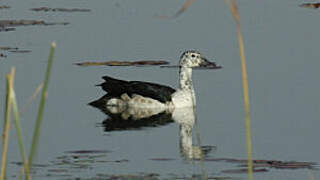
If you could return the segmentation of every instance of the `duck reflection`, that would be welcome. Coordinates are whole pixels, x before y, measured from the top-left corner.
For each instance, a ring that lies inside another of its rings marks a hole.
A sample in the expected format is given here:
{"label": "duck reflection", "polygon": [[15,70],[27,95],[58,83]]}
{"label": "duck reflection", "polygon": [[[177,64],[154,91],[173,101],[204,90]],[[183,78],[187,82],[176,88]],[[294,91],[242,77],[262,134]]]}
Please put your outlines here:
{"label": "duck reflection", "polygon": [[166,109],[135,106],[127,106],[121,103],[115,104],[109,104],[110,99],[111,97],[107,94],[99,99],[94,101],[88,104],[97,108],[106,114],[109,117],[103,121],[102,124],[106,132],[114,131],[131,130],[138,130],[147,127],[157,127],[166,125],[170,123],[175,122],[179,124],[179,143],[180,153],[183,158],[188,160],[193,159],[199,159],[202,157],[206,158],[214,148],[213,146],[199,146],[193,145],[193,131],[195,123],[195,115],[193,107],[189,107]]}
{"label": "duck reflection", "polygon": [[175,108],[173,112],[172,113],[172,117],[175,122],[179,124],[179,144],[181,156],[187,159],[197,159],[206,158],[213,149],[215,150],[215,146],[201,146],[193,145],[193,131],[195,123],[195,119],[196,119],[193,107],[186,107],[182,108]]}

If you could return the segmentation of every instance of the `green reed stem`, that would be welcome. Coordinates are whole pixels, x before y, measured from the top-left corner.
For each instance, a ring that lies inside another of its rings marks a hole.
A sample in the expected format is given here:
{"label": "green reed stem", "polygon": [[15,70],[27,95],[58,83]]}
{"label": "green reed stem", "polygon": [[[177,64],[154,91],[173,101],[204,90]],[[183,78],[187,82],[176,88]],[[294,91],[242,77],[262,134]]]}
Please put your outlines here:
{"label": "green reed stem", "polygon": [[43,120],[44,109],[45,107],[46,101],[48,94],[48,87],[51,71],[52,63],[53,63],[55,48],[56,48],[56,44],[54,41],[51,45],[50,53],[47,67],[45,79],[41,97],[39,109],[34,132],[32,141],[32,145],[29,157],[29,167],[31,168],[34,157],[36,153],[37,146],[39,138],[41,125]]}
{"label": "green reed stem", "polygon": [[11,99],[12,101],[11,97],[10,99],[12,91],[10,91],[10,86],[12,86],[14,80],[15,68],[11,68],[11,70],[10,74],[7,75],[7,89],[6,100],[5,115],[5,119],[4,128],[5,126],[3,137],[3,147],[2,156],[1,171],[0,180],[5,180],[6,176],[7,157],[8,141],[10,128],[11,110]]}
{"label": "green reed stem", "polygon": [[20,152],[23,160],[24,170],[27,176],[27,179],[29,180],[31,179],[29,169],[27,157],[25,151],[24,144],[23,140],[21,127],[20,118],[17,102],[15,92],[13,86],[12,87],[10,90],[11,92],[12,105],[13,109],[14,117],[18,139],[19,146],[20,148]]}
{"label": "green reed stem", "polygon": [[230,0],[226,0],[226,2],[229,6],[232,12],[234,18],[236,22],[237,28],[238,41],[240,50],[241,64],[242,72],[243,88],[244,98],[245,112],[247,136],[247,143],[248,163],[248,168],[249,180],[253,180],[253,174],[252,153],[251,127],[250,110],[250,105],[249,92],[248,79],[245,53],[243,37],[241,31],[240,16],[238,11],[237,0],[232,0],[232,3],[230,3]]}

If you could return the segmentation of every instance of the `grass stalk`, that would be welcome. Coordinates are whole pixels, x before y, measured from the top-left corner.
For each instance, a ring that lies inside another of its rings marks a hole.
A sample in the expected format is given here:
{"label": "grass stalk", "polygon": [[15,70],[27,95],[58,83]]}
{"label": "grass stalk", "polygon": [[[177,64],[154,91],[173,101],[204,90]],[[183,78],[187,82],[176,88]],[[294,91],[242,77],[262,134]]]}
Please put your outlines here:
{"label": "grass stalk", "polygon": [[32,102],[38,95],[41,91],[43,87],[43,83],[41,83],[37,89],[36,89],[34,93],[27,101],[23,106],[22,109],[19,114],[22,115],[26,110]]}
{"label": "grass stalk", "polygon": [[246,59],[245,54],[243,37],[241,31],[240,16],[238,10],[237,0],[232,0],[231,4],[230,0],[226,0],[226,2],[229,6],[230,8],[236,23],[237,29],[238,42],[239,44],[241,61],[242,75],[244,99],[245,111],[246,124],[247,140],[248,163],[248,168],[249,180],[253,180],[253,174],[252,155],[252,150],[251,129],[250,108],[249,89],[248,82],[248,78],[246,64]]}
{"label": "grass stalk", "polygon": [[44,84],[41,97],[40,104],[35,127],[32,141],[32,145],[29,157],[29,167],[32,168],[32,164],[34,157],[36,153],[37,146],[39,138],[40,130],[43,119],[44,110],[48,93],[48,87],[51,71],[52,63],[53,63],[55,48],[56,48],[56,44],[54,41],[51,45],[49,58],[45,77]]}
{"label": "grass stalk", "polygon": [[28,180],[32,179],[31,178],[28,163],[27,157],[25,151],[24,144],[23,140],[21,127],[20,118],[17,102],[15,93],[13,85],[12,86],[10,90],[11,92],[12,107],[13,107],[14,120],[16,128],[18,139],[18,141],[20,149],[21,156],[23,160],[24,170],[24,171],[26,174]]}
{"label": "grass stalk", "polygon": [[10,85],[11,87],[13,85],[15,70],[15,68],[12,68],[10,74],[7,75],[7,89],[6,100],[5,115],[5,119],[4,128],[5,126],[3,137],[3,149],[2,154],[1,171],[0,180],[5,180],[6,176],[7,157],[8,142],[10,127],[11,109],[11,100],[13,100],[9,97],[11,97]]}

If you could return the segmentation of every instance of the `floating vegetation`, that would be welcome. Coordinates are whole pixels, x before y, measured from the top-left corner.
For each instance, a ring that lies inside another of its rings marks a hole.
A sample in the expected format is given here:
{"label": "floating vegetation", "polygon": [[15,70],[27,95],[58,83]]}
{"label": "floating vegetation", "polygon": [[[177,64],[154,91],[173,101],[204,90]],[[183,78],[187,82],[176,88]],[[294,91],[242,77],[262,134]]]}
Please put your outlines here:
{"label": "floating vegetation", "polygon": [[[109,180],[150,180],[169,179],[174,179],[179,180],[177,179],[187,180],[202,179],[202,176],[198,174],[194,174],[186,176],[187,175],[179,175],[172,173],[168,174],[167,177],[162,177],[160,174],[156,173],[147,173],[127,174],[113,174],[99,173],[94,177],[89,178],[86,180],[98,180],[102,179]],[[240,178],[236,178],[225,176],[209,176],[205,179],[223,180],[238,179]]]}
{"label": "floating vegetation", "polygon": [[38,25],[67,25],[70,23],[66,22],[46,22],[42,20],[0,20],[0,28],[1,26],[4,27],[12,27],[21,26]]}
{"label": "floating vegetation", "polygon": [[12,8],[10,6],[2,5],[1,7],[0,5],[0,9],[7,9]]}
{"label": "floating vegetation", "polygon": [[13,53],[29,53],[32,51],[30,50],[26,50],[20,49],[17,47],[11,47],[3,46],[5,47],[0,47],[0,50],[7,51]]}
{"label": "floating vegetation", "polygon": [[301,4],[300,7],[308,8],[317,9],[320,7],[320,3],[303,3],[305,4]]}
{"label": "floating vegetation", "polygon": [[[238,169],[233,169],[220,171],[223,173],[238,173],[236,174],[241,173],[248,173],[248,169],[246,168],[242,168]],[[253,172],[255,173],[260,172],[268,172],[269,170],[265,168],[257,168],[259,169],[253,168]]]}
{"label": "floating vegetation", "polygon": [[15,53],[29,53],[33,51],[29,50],[11,50],[8,52]]}
{"label": "floating vegetation", "polygon": [[0,32],[3,31],[15,31],[17,26],[24,26],[39,25],[43,25],[47,26],[52,25],[67,25],[70,23],[66,22],[46,22],[42,20],[0,20]]}
{"label": "floating vegetation", "polygon": [[141,174],[127,174],[117,175],[101,174],[97,174],[97,177],[93,178],[89,178],[93,180],[96,179],[101,179],[118,180],[159,180],[160,178],[159,179],[160,174],[154,173],[147,174],[143,173],[139,173]]}
{"label": "floating vegetation", "polygon": [[126,159],[115,160],[107,158],[107,153],[111,152],[112,151],[102,150],[77,150],[75,151],[69,151],[65,152],[62,156],[58,156],[55,160],[51,161],[51,165],[49,170],[48,168],[49,173],[63,173],[72,171],[72,169],[86,169],[95,167],[98,163],[125,163],[130,161]]}
{"label": "floating vegetation", "polygon": [[156,161],[173,161],[177,159],[171,158],[153,158],[149,160]]}
{"label": "floating vegetation", "polygon": [[33,8],[29,10],[34,11],[35,11],[39,12],[37,11],[50,12],[48,11],[55,12],[90,12],[91,10],[92,9],[87,9],[71,8],[72,9],[68,8],[53,8],[45,7],[41,7],[39,8]]}
{"label": "floating vegetation", "polygon": [[[19,48],[15,47],[8,47],[4,46],[6,47],[0,47],[0,51],[3,50],[1,51],[6,51],[12,53],[29,53],[32,51],[30,50],[20,50]],[[5,58],[7,57],[7,55],[3,53],[0,53],[0,57]]]}
{"label": "floating vegetation", "polygon": [[61,168],[69,169],[72,168],[86,168],[91,167],[95,165],[96,161],[102,158],[104,159],[106,156],[107,155],[103,154],[98,156],[96,155],[81,155],[77,156],[73,155],[67,155],[61,156],[56,158],[56,160],[51,162],[54,167],[57,166]]}
{"label": "floating vegetation", "polygon": [[7,28],[7,27],[0,26],[0,32],[4,31],[5,32],[9,31],[13,31],[17,28],[10,28],[12,27]]}
{"label": "floating vegetation", "polygon": [[8,51],[12,50],[16,50],[20,49],[16,47],[12,47],[4,46],[5,47],[0,47],[0,50]]}
{"label": "floating vegetation", "polygon": [[60,173],[64,173],[69,171],[66,169],[48,169],[48,172]]}
{"label": "floating vegetation", "polygon": [[112,160],[114,161],[108,160],[98,160],[95,162],[102,163],[123,163],[128,162],[130,161],[126,159],[122,159],[120,160]]}
{"label": "floating vegetation", "polygon": [[[51,166],[48,164],[39,164],[37,163],[35,164],[36,163],[32,164],[32,167],[42,168],[47,167]],[[24,165],[23,162],[12,162],[10,163],[18,166],[23,166]]]}
{"label": "floating vegetation", "polygon": [[74,63],[75,65],[82,66],[103,66],[101,65],[110,66],[145,66],[158,65],[162,65],[169,64],[169,62],[161,60],[144,60],[140,61],[115,61],[97,62],[88,62]]}
{"label": "floating vegetation", "polygon": [[8,56],[2,53],[0,53],[0,57],[5,58]]}
{"label": "floating vegetation", "polygon": [[[306,162],[288,161],[268,160],[254,160],[252,162],[253,164],[253,168],[267,168],[286,169],[315,169],[315,166],[318,164],[314,162]],[[204,160],[207,161],[222,161],[232,163],[240,163],[240,166],[243,167],[247,167],[248,160],[241,159],[225,158],[218,158],[208,159],[208,158]]]}
{"label": "floating vegetation", "polygon": [[75,154],[92,154],[105,153],[109,153],[112,151],[104,150],[75,150],[73,151],[67,151],[64,153]]}

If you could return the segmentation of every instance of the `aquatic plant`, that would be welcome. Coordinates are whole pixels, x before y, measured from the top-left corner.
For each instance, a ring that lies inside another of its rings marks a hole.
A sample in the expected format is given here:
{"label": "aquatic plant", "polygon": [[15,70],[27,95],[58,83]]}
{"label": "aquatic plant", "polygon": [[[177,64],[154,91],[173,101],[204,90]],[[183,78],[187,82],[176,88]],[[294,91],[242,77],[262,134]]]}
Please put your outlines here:
{"label": "aquatic plant", "polygon": [[52,63],[53,63],[55,48],[56,48],[56,44],[54,41],[51,45],[50,53],[47,67],[46,74],[44,82],[44,86],[42,92],[39,109],[37,117],[36,124],[34,132],[32,141],[32,145],[29,157],[29,166],[31,167],[35,153],[36,153],[37,146],[39,138],[40,130],[43,119],[43,115],[46,102],[48,94],[48,88],[51,71]]}
{"label": "aquatic plant", "polygon": [[247,142],[248,162],[248,169],[249,179],[252,180],[253,178],[253,173],[252,154],[252,150],[251,129],[250,108],[249,88],[248,83],[248,78],[246,64],[246,59],[245,54],[243,37],[241,31],[240,17],[238,9],[237,0],[232,0],[232,2],[229,1],[231,0],[226,0],[226,2],[230,8],[236,23],[237,34],[238,36],[238,40],[240,51],[241,65],[242,73],[243,91],[245,110],[246,127],[247,137]]}
{"label": "aquatic plant", "polygon": [[4,137],[1,168],[1,173],[0,180],[4,180],[6,177],[7,153],[8,141],[10,126],[11,112],[11,108],[13,109],[14,121],[16,128],[18,139],[19,146],[21,154],[24,167],[24,171],[26,175],[26,179],[31,179],[30,171],[30,167],[32,167],[32,164],[38,142],[43,115],[48,92],[48,87],[52,64],[54,57],[54,53],[56,45],[55,43],[52,43],[51,46],[48,64],[47,67],[43,90],[38,113],[37,118],[34,134],[33,136],[32,147],[30,152],[29,161],[28,160],[25,151],[20,122],[20,114],[18,108],[14,87],[15,67],[12,68],[10,74],[7,75],[7,91],[6,95],[5,118],[4,128],[5,127],[4,133]]}

